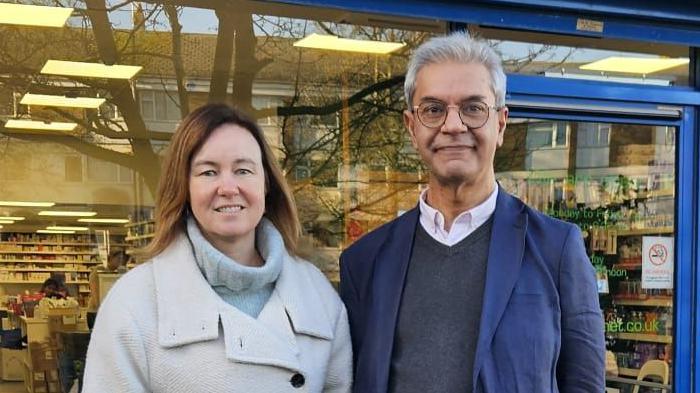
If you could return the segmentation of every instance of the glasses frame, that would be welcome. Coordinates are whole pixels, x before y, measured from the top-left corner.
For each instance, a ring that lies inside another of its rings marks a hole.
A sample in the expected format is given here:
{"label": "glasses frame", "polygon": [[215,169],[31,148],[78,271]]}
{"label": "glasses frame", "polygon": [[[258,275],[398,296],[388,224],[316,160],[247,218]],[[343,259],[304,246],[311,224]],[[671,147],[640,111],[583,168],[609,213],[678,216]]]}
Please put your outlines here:
{"label": "glasses frame", "polygon": [[[490,117],[490,110],[492,109],[498,113],[504,107],[494,106],[490,106],[485,101],[470,101],[457,105],[449,105],[441,101],[426,101],[418,105],[414,105],[411,112],[415,114],[421,124],[426,127],[432,129],[438,129],[442,127],[445,123],[449,114],[450,107],[457,109],[458,116],[460,119],[461,123],[469,129],[477,129],[483,127],[488,121]],[[458,109],[463,105],[467,103],[480,103],[485,105],[487,109],[487,115],[483,123],[478,126],[472,127],[467,124],[462,117],[461,111]],[[440,124],[432,126],[425,124],[425,123],[419,114],[418,109],[421,105],[428,102],[433,103],[440,103],[445,105],[446,109],[445,114]]]}

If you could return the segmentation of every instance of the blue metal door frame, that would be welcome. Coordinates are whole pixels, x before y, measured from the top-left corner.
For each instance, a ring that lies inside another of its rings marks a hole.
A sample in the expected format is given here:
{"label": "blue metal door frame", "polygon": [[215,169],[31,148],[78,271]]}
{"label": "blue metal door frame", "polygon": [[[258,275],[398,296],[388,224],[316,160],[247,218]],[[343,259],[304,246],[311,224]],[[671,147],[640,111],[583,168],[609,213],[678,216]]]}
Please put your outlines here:
{"label": "blue metal door frame", "polygon": [[[675,12],[663,11],[663,7],[668,8],[668,1],[638,13],[633,6],[614,6],[612,1],[595,5],[590,1],[554,1],[530,0],[523,6],[520,1],[506,0],[474,1],[418,0],[385,1],[363,0],[282,0],[277,2],[282,3],[330,8],[359,12],[381,14],[405,17],[440,20],[495,27],[574,35],[622,39],[693,46],[700,44],[700,7],[679,3],[680,11]],[[580,17],[603,23],[603,32],[594,32],[577,29],[577,23]]]}
{"label": "blue metal door frame", "polygon": [[[526,100],[610,104],[629,107],[668,105],[679,106],[682,110],[682,119],[665,122],[652,119],[633,121],[644,123],[672,124],[678,127],[676,146],[676,255],[674,319],[674,363],[673,390],[680,393],[693,392],[695,386],[700,386],[700,373],[695,373],[695,365],[700,363],[700,354],[696,349],[700,331],[700,313],[694,312],[700,301],[700,275],[698,246],[700,242],[700,139],[698,123],[698,109],[700,105],[700,83],[698,76],[698,51],[692,47],[700,47],[700,5],[691,5],[692,2],[671,0],[656,2],[649,0],[610,0],[606,1],[576,0],[484,0],[480,1],[414,0],[391,1],[357,0],[285,0],[277,2],[415,18],[443,20],[451,23],[450,29],[469,23],[487,26],[564,34],[686,45],[691,47],[691,88],[663,87],[548,78],[540,76],[509,75],[508,92],[511,99]],[[604,22],[604,29],[600,32],[577,31],[576,22],[581,17]],[[627,122],[632,120],[597,115],[569,114],[566,119],[592,119]],[[540,113],[546,117],[560,117],[562,114]],[[513,115],[526,114],[514,108]]]}

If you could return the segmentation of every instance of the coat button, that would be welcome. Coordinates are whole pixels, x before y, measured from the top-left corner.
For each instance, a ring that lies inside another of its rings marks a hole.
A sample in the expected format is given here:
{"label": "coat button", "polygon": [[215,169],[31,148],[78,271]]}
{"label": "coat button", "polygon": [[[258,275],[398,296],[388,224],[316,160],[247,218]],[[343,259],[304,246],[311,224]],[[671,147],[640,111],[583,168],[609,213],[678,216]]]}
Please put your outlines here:
{"label": "coat button", "polygon": [[299,388],[303,386],[305,382],[305,378],[302,374],[298,373],[297,373],[292,376],[292,377],[290,381],[291,385],[295,388]]}

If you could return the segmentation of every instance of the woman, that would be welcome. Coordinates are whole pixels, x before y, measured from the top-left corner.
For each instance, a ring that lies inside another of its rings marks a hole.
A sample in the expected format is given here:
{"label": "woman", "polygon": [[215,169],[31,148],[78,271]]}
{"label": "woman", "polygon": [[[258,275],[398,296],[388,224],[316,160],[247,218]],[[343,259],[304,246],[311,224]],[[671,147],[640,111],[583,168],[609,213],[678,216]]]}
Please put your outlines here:
{"label": "woman", "polygon": [[150,260],[132,270],[115,283],[99,309],[88,351],[84,392],[329,392],[350,392],[352,357],[346,312],[338,296],[322,274],[309,263],[294,256],[299,227],[291,194],[259,127],[228,106],[216,104],[199,108],[185,118],[173,138],[164,163],[156,204],[156,233],[146,252]]}

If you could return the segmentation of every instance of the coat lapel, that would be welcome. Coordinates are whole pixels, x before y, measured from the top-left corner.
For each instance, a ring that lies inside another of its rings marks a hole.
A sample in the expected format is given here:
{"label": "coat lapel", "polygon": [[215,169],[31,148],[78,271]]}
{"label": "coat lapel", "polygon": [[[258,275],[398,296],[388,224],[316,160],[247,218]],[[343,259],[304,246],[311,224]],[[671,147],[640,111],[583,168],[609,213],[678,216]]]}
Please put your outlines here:
{"label": "coat lapel", "polygon": [[481,319],[474,366],[473,381],[473,388],[476,389],[476,382],[486,356],[490,349],[492,340],[519,276],[525,248],[525,239],[527,224],[527,215],[523,212],[524,204],[501,188],[498,194],[491,236]]}
{"label": "coat lapel", "polygon": [[369,375],[373,374],[375,379],[371,384],[376,387],[376,392],[383,392],[387,391],[396,324],[410,258],[414,236],[419,215],[418,209],[414,208],[397,219],[393,224],[392,233],[378,255],[375,265],[371,302],[372,324],[367,331],[372,333],[368,344],[373,350],[376,370],[367,370]]}

